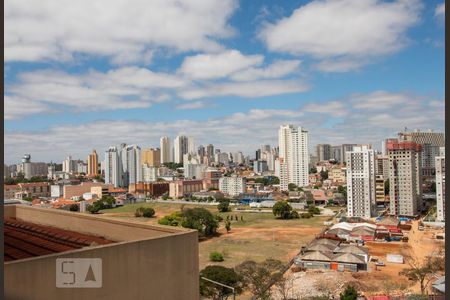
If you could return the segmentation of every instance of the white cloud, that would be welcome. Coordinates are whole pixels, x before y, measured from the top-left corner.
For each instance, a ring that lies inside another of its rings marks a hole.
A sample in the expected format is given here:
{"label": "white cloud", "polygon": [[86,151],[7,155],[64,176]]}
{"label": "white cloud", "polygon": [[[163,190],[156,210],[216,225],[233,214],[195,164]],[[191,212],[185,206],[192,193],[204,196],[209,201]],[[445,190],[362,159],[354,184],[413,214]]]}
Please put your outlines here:
{"label": "white cloud", "polygon": [[435,11],[435,15],[436,17],[445,18],[445,1],[444,3],[437,5]]}
{"label": "white cloud", "polygon": [[300,80],[258,80],[260,81],[242,82],[233,82],[209,83],[198,85],[192,88],[183,90],[178,93],[179,96],[185,99],[196,99],[208,97],[234,96],[250,98],[254,98],[291,93],[303,92],[309,89],[309,86]]}
{"label": "white cloud", "polygon": [[193,102],[188,102],[181,104],[177,105],[176,108],[177,109],[185,109],[183,110],[190,109],[198,109],[203,108],[207,105],[204,102],[200,101],[197,101]]}
{"label": "white cloud", "polygon": [[399,0],[388,2],[376,0],[330,0],[320,1],[316,0],[300,7],[293,12],[291,16],[283,18],[274,24],[267,24],[258,35],[266,44],[270,51],[285,52],[295,55],[309,55],[321,61],[318,67],[324,71],[338,71],[353,70],[359,65],[367,63],[375,57],[391,54],[400,50],[408,44],[408,39],[406,35],[407,30],[418,23],[420,10],[422,6],[419,0]]}
{"label": "white cloud", "polygon": [[355,94],[350,97],[354,108],[358,109],[375,110],[385,110],[392,107],[408,103],[412,100],[414,100],[415,96],[410,95],[403,93],[391,93],[384,91],[377,91],[367,94]]}
{"label": "white cloud", "polygon": [[263,68],[254,68],[254,67],[243,70],[232,75],[231,78],[232,80],[241,81],[249,81],[259,79],[263,79],[280,78],[289,75],[291,75],[295,72],[299,71],[299,67],[302,61],[299,60],[278,60]]}
{"label": "white cloud", "polygon": [[[174,74],[159,72],[154,72],[146,68],[130,67],[123,67],[110,70],[104,73],[92,70],[88,72],[79,74],[71,74],[62,71],[46,70],[32,71],[20,74],[17,81],[6,86],[6,95],[17,100],[8,100],[5,104],[7,112],[7,119],[19,119],[26,115],[51,112],[43,108],[51,107],[53,112],[56,105],[72,111],[100,111],[120,109],[148,108],[154,104],[170,100],[176,97],[187,100],[196,100],[211,97],[231,96],[253,98],[305,91],[309,88],[303,81],[291,79],[259,79],[264,78],[284,77],[297,67],[299,62],[292,62],[276,62],[265,69],[246,69],[256,73],[245,75],[247,79],[255,79],[251,81],[233,82],[226,78],[220,82],[214,81],[195,81],[178,73]],[[200,102],[181,104],[178,109],[191,109],[200,107]],[[30,103],[29,109],[22,110],[23,103]]]}
{"label": "white cloud", "polygon": [[252,55],[246,56],[235,50],[229,50],[224,52],[216,54],[200,54],[193,56],[189,56],[185,58],[179,70],[179,72],[192,79],[213,79],[226,77],[235,72],[246,69],[252,66],[259,65],[263,62],[264,58],[262,55]]}
{"label": "white cloud", "polygon": [[5,3],[5,61],[57,61],[72,59],[77,53],[111,57],[113,63],[129,63],[141,61],[148,62],[155,49],[166,48],[178,51],[220,51],[223,47],[217,40],[232,36],[234,31],[227,22],[237,6],[237,0],[186,1],[168,0],[137,0],[130,2],[125,0],[99,1],[80,0],[76,1],[60,0],[29,1],[24,0],[16,0]]}
{"label": "white cloud", "polygon": [[[370,106],[355,108],[358,103],[354,101],[354,95],[350,95],[347,99],[329,101],[321,103],[321,107],[340,109],[343,104],[349,113],[340,116],[314,109],[319,104],[311,102],[296,110],[278,109],[252,109],[246,112],[235,113],[228,116],[198,121],[190,120],[181,120],[158,122],[126,121],[103,121],[74,125],[59,125],[45,130],[37,131],[10,131],[5,133],[5,162],[10,163],[18,162],[22,154],[31,152],[33,161],[61,161],[69,154],[75,157],[85,158],[89,151],[94,147],[99,154],[106,150],[108,146],[124,142],[130,144],[135,143],[145,147],[158,145],[160,136],[167,135],[173,138],[178,134],[188,134],[194,137],[199,144],[213,143],[223,151],[235,151],[240,150],[250,154],[262,144],[277,145],[277,131],[279,125],[289,123],[305,127],[309,132],[310,148],[319,143],[372,143],[377,146],[384,138],[394,136],[405,127],[427,129],[444,130],[445,113],[443,100],[432,100],[422,97],[405,97],[409,102],[396,101],[395,105],[386,107],[382,110],[373,110]],[[359,99],[373,99],[375,93],[359,94]],[[388,98],[387,91],[383,97]],[[394,92],[392,98],[398,97]]]}
{"label": "white cloud", "polygon": [[5,95],[4,97],[4,101],[5,115],[4,113],[5,120],[9,120],[18,119],[30,114],[36,114],[50,111],[50,107],[42,103],[29,100],[18,97]]}
{"label": "white cloud", "polygon": [[312,103],[304,106],[302,110],[303,111],[313,113],[320,113],[327,114],[331,116],[341,116],[345,115],[349,112],[348,111],[345,104],[341,102],[337,101],[329,101],[331,102],[321,103]]}
{"label": "white cloud", "polygon": [[[106,73],[94,71],[83,74],[70,74],[61,71],[45,70],[20,74],[17,82],[6,87],[8,97],[16,100],[10,100],[5,103],[6,112],[15,112],[8,115],[10,119],[23,117],[24,115],[47,112],[43,107],[53,107],[57,105],[62,105],[76,111],[109,110],[119,109],[148,108],[153,104],[168,100],[170,90],[186,86],[188,83],[182,79],[163,73],[155,73],[147,69],[131,67],[112,70]],[[21,113],[17,113],[23,106],[26,102],[32,109],[24,109]]]}

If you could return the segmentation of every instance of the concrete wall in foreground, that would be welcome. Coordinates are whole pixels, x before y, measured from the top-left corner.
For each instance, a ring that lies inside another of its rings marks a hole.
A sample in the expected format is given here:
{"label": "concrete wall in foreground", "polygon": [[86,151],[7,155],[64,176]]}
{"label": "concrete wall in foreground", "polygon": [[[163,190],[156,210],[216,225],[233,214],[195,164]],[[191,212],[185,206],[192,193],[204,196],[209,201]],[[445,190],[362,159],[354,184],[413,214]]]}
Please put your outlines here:
{"label": "concrete wall in foreground", "polygon": [[[5,216],[14,217],[21,220],[42,225],[53,226],[59,228],[97,236],[101,236],[114,241],[125,241],[170,235],[175,233],[186,232],[190,230],[187,230],[164,226],[153,225],[149,225],[138,222],[123,221],[111,218],[107,218],[96,215],[71,212],[53,209],[33,207],[18,205],[16,206],[5,206]],[[12,212],[9,210],[15,210]]]}
{"label": "concrete wall in foreground", "polygon": [[[68,252],[9,262],[4,264],[4,271],[5,299],[21,300],[26,299],[115,299],[159,299],[163,300],[186,299],[199,299],[199,274],[198,237],[196,231],[189,231],[173,230],[172,233],[167,233],[163,236],[155,236],[143,239],[81,249]],[[102,288],[56,288],[56,258],[102,258]],[[30,220],[32,211],[16,207],[16,215],[27,221],[36,222],[36,220]],[[132,236],[135,229],[143,236],[145,229],[132,222],[128,228],[128,235]],[[97,223],[89,223],[92,227],[109,225],[114,226],[114,222],[108,224],[99,219]],[[81,226],[83,222],[78,223],[67,215],[69,221],[76,223],[75,227]],[[7,207],[5,214],[12,216],[12,209]],[[122,224],[121,232],[127,234],[125,229],[126,225]],[[47,223],[56,222],[54,217],[53,221],[47,220]],[[100,230],[92,228],[96,233]],[[143,227],[152,227],[141,225]]]}

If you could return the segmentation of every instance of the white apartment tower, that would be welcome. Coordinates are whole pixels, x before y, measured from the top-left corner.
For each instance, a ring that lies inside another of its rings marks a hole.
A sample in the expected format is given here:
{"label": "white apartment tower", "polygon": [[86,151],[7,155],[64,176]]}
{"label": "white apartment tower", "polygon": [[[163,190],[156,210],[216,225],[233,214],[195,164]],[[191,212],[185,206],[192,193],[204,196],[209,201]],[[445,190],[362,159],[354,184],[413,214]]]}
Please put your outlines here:
{"label": "white apartment tower", "polygon": [[229,177],[221,177],[219,180],[219,190],[233,197],[245,193],[246,183],[246,182],[245,178],[236,176],[233,176]]}
{"label": "white apartment tower", "polygon": [[436,175],[435,173],[436,179],[436,189],[437,209],[437,216],[436,220],[440,222],[445,222],[445,154],[441,152],[441,156],[436,157],[435,159]]}
{"label": "white apartment tower", "polygon": [[414,142],[405,141],[401,142],[392,140],[387,142],[387,150],[389,158],[390,201],[390,214],[396,216],[416,216],[422,207],[422,185],[421,156],[422,146]]}
{"label": "white apartment tower", "polygon": [[174,140],[174,162],[177,163],[183,163],[183,158],[184,154],[187,154],[189,150],[189,141],[188,137],[184,136],[177,136]]}
{"label": "white apartment tower", "polygon": [[124,173],[125,173],[123,185],[127,188],[130,184],[134,184],[142,181],[142,175],[141,152],[141,148],[136,145],[131,145],[126,147],[122,153],[126,157],[122,157],[122,161],[126,163],[123,166]]}
{"label": "white apartment tower", "polygon": [[280,184],[281,190],[288,190],[288,184],[291,183],[295,184],[300,187],[308,186],[308,169],[309,165],[308,142],[308,132],[301,127],[296,128],[292,125],[280,125],[278,137],[279,141],[280,174]]}
{"label": "white apartment tower", "polygon": [[353,147],[353,151],[346,152],[347,172],[347,217],[355,217],[370,218],[376,215],[376,197],[375,174],[375,154],[373,150],[366,146]]}
{"label": "white apartment tower", "polygon": [[167,162],[171,162],[171,151],[170,140],[167,136],[163,136],[160,140],[160,152],[161,158],[160,156],[160,161],[162,164]]}
{"label": "white apartment tower", "polygon": [[105,183],[114,185],[114,187],[118,187],[122,185],[122,169],[121,164],[120,153],[116,147],[110,147],[105,153]]}

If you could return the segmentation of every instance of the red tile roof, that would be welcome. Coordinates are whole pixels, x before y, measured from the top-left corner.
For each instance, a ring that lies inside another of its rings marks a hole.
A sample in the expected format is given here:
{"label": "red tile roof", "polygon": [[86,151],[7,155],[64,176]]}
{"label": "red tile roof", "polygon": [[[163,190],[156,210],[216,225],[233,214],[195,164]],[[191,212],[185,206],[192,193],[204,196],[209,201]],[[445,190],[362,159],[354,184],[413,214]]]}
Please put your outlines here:
{"label": "red tile roof", "polygon": [[10,218],[4,219],[4,261],[9,261],[56,253],[77,249],[97,244],[103,245],[113,243],[112,241],[103,238],[79,233],[48,226],[39,225]]}

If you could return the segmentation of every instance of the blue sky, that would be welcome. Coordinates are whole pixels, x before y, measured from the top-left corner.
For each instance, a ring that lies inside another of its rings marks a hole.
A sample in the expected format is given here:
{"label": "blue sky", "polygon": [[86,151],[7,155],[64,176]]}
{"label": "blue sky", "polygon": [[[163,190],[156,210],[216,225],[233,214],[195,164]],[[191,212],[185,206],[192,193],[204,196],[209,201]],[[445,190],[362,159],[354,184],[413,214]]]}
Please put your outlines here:
{"label": "blue sky", "polygon": [[382,139],[394,135],[405,127],[444,131],[444,85],[445,73],[444,22],[445,8],[442,1],[397,0],[273,1],[245,1],[223,0],[201,1],[132,1],[107,1],[95,6],[89,1],[47,1],[31,4],[27,1],[9,1],[5,7],[5,163],[16,163],[24,153],[31,153],[33,161],[60,161],[67,155],[84,159],[93,147],[99,152],[122,142],[139,144],[143,147],[158,146],[160,136],[192,135],[198,144],[213,143],[224,151],[242,151],[251,155],[260,144],[276,144],[278,126],[287,122],[304,127],[309,131],[311,148],[317,143],[372,143],[377,147]]}

